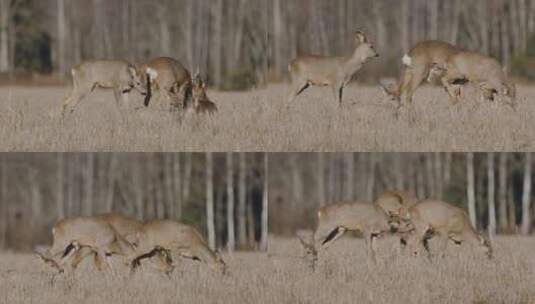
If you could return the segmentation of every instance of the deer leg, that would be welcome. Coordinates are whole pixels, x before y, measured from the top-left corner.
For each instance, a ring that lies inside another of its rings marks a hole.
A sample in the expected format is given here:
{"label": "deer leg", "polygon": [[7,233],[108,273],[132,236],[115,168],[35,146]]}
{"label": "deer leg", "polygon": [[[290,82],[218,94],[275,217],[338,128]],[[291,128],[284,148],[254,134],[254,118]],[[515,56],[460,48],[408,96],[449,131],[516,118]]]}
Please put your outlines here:
{"label": "deer leg", "polygon": [[[329,246],[336,240],[344,234],[346,230],[344,227],[337,227],[329,233],[321,243],[318,249],[325,249]],[[315,246],[316,248],[318,247],[316,246]]]}
{"label": "deer leg", "polygon": [[410,106],[412,105],[413,95],[416,90],[426,78],[429,71],[428,67],[424,65],[420,66],[422,67],[406,69],[406,72],[410,73],[410,76],[403,80],[406,81],[402,85],[400,89],[400,95],[405,95],[405,102]]}
{"label": "deer leg", "polygon": [[451,105],[455,105],[459,102],[460,92],[460,88],[452,83],[456,80],[445,76],[445,77],[441,78],[441,80],[442,84],[449,96],[449,100]]}
{"label": "deer leg", "polygon": [[299,85],[293,85],[293,83],[291,89],[290,87],[290,92],[288,98],[288,102],[290,103],[294,101],[298,95],[299,95],[309,87],[311,85],[307,82],[301,82],[297,84]]}
{"label": "deer leg", "polygon": [[379,235],[374,233],[369,232],[365,232],[364,234],[364,238],[367,246],[367,252],[368,256],[374,265],[375,263],[376,265],[376,239]]}
{"label": "deer leg", "polygon": [[71,263],[71,267],[72,269],[76,269],[83,259],[92,254],[93,252],[90,248],[86,247],[83,247],[74,254]]}

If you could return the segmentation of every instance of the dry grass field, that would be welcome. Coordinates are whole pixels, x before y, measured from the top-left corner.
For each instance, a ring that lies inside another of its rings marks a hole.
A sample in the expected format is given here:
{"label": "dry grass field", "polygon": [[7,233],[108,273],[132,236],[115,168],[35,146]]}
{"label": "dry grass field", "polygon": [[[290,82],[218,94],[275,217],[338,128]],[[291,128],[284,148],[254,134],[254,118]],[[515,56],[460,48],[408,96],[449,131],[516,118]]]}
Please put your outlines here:
{"label": "dry grass field", "polygon": [[217,103],[220,112],[212,118],[179,120],[176,114],[150,109],[135,110],[142,102],[141,96],[133,95],[126,120],[121,120],[116,112],[112,92],[99,91],[84,100],[75,113],[61,124],[59,117],[59,103],[69,91],[69,87],[0,87],[0,150],[5,151],[271,151],[523,151],[535,149],[535,105],[530,98],[535,95],[535,87],[519,86],[519,105],[516,111],[503,104],[491,104],[480,101],[474,90],[468,88],[464,102],[453,108],[449,106],[445,92],[441,88],[424,87],[416,92],[413,119],[405,111],[396,119],[393,103],[386,101],[377,87],[352,86],[345,90],[345,105],[341,109],[333,102],[328,88],[311,88],[298,97],[295,103],[287,107],[285,100],[287,85],[273,85],[268,88],[246,92],[209,92],[209,96]]}
{"label": "dry grass field", "polygon": [[130,276],[128,269],[121,264],[120,258],[114,258],[114,272],[109,271],[97,272],[93,266],[91,259],[83,262],[73,276],[55,275],[49,267],[32,255],[24,254],[5,253],[0,255],[0,303],[108,303],[125,304],[146,303],[273,303],[272,298],[271,263],[264,253],[237,253],[232,256],[223,255],[229,267],[229,274],[224,276],[212,271],[204,265],[184,259],[171,275],[170,279],[155,271],[148,262],[137,274]]}
{"label": "dry grass field", "polygon": [[321,256],[317,270],[313,273],[309,268],[299,244],[295,239],[271,238],[269,255],[258,253],[237,253],[232,256],[225,254],[224,258],[229,266],[230,275],[222,276],[195,262],[184,261],[179,264],[169,279],[158,273],[147,263],[138,273],[131,277],[119,258],[114,258],[114,272],[97,272],[89,259],[83,262],[74,276],[54,275],[49,268],[34,256],[27,254],[4,253],[0,255],[0,303],[7,303],[252,303],[479,303],[535,303],[535,258],[532,253],[535,248],[535,238],[499,237],[494,245],[496,256],[494,260],[483,259],[470,249],[430,262],[424,259],[397,255],[396,239],[386,238],[378,241],[378,265],[367,264],[363,240],[343,238],[336,242]]}
{"label": "dry grass field", "polygon": [[480,304],[501,303],[535,303],[535,257],[533,253],[535,246],[535,238],[499,237],[495,243],[495,259],[488,260],[470,249],[455,251],[452,247],[448,256],[430,261],[423,257],[398,256],[397,240],[392,238],[379,239],[378,244],[378,258],[376,266],[367,262],[364,241],[345,237],[336,242],[321,255],[317,269],[314,273],[301,260],[295,257],[303,254],[299,244],[295,239],[277,239],[270,242],[270,252],[277,256],[272,262],[270,281],[274,282],[271,291],[275,303],[442,303],[476,303]]}

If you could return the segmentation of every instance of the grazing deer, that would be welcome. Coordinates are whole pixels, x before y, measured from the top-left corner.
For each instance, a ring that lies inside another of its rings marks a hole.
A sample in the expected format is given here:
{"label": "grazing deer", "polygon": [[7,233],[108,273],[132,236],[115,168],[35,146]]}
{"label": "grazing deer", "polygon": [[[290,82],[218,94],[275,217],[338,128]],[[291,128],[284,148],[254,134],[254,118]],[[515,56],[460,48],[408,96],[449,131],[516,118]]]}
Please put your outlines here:
{"label": "grazing deer", "polygon": [[[84,248],[88,248],[91,252],[95,253],[95,263],[98,269],[102,269],[102,261],[107,261],[108,257],[114,254],[126,256],[127,255],[133,254],[133,248],[130,243],[123,238],[105,219],[96,217],[74,217],[60,220],[55,224],[52,230],[53,238],[53,245],[45,254],[38,253],[44,262],[56,268],[60,272],[64,272],[63,267],[66,262],[74,257],[78,252]],[[55,259],[61,254],[59,262]]]}
{"label": "grazing deer", "polygon": [[433,64],[445,65],[447,61],[451,56],[461,51],[454,45],[445,42],[433,40],[418,42],[409,52],[402,57],[403,69],[401,77],[397,85],[389,85],[379,84],[387,96],[398,102],[398,107],[402,107],[402,96],[407,104],[412,104],[413,95],[417,88],[426,80],[431,80],[430,73],[430,69]]}
{"label": "grazing deer", "polygon": [[315,55],[301,56],[293,60],[289,66],[289,71],[291,78],[291,84],[288,98],[288,102],[292,102],[299,95],[310,86],[331,86],[335,101],[342,105],[343,89],[349,83],[355,73],[359,71],[366,62],[371,58],[379,56],[373,46],[362,32],[357,31],[355,35],[357,45],[352,55],[347,57],[331,57]]}
{"label": "grazing deer", "polygon": [[83,99],[96,88],[109,88],[113,89],[115,99],[118,111],[122,113],[123,103],[126,101],[128,93],[135,89],[143,95],[147,94],[146,91],[146,82],[143,78],[143,73],[139,72],[135,66],[125,61],[119,60],[97,60],[93,61],[87,61],[72,68],[71,72],[73,80],[73,88],[71,93],[63,102],[61,112],[62,118],[70,104],[72,104],[70,112],[72,113]]}
{"label": "grazing deer", "polygon": [[419,202],[411,207],[404,217],[410,219],[409,227],[412,231],[408,243],[409,247],[414,255],[418,255],[422,247],[427,251],[429,257],[431,256],[429,249],[426,245],[426,241],[432,237],[436,237],[440,239],[439,250],[444,252],[449,239],[459,245],[465,243],[469,243],[483,250],[490,259],[492,256],[492,249],[489,241],[476,231],[472,226],[469,220],[468,214],[462,209],[442,201],[438,200],[427,199]]}
{"label": "grazing deer", "polygon": [[189,71],[178,61],[172,58],[166,57],[157,57],[141,67],[147,76],[147,90],[148,92],[144,103],[147,108],[149,106],[152,96],[152,91],[157,90],[169,103],[172,109],[183,109],[191,95],[191,76]]}
{"label": "grazing deer", "polygon": [[208,98],[206,93],[205,84],[200,75],[198,71],[194,77],[192,81],[192,95],[193,103],[188,106],[188,110],[198,115],[203,114],[207,114],[211,115],[215,114],[218,110],[217,105]]}
{"label": "grazing deer", "polygon": [[460,91],[455,89],[454,85],[461,81],[469,82],[479,87],[485,100],[493,101],[496,95],[506,96],[510,98],[510,104],[514,106],[516,95],[516,89],[515,84],[508,80],[500,63],[494,58],[471,51],[461,51],[451,55],[445,63],[436,63],[436,74],[443,73],[442,82],[447,89],[452,104],[456,104],[459,99]]}
{"label": "grazing deer", "polygon": [[173,270],[171,254],[175,253],[182,257],[197,260],[208,265],[221,273],[225,273],[226,269],[226,265],[219,255],[219,254],[211,250],[206,243],[202,236],[196,229],[191,226],[169,220],[154,220],[145,223],[138,234],[137,241],[136,256],[131,263],[131,269],[133,273],[140,264],[142,259],[149,258],[158,253],[165,255],[168,266],[165,270],[167,274]]}
{"label": "grazing deer", "polygon": [[359,231],[362,233],[367,246],[368,257],[375,263],[376,239],[386,232],[395,231],[398,223],[391,222],[387,214],[378,205],[364,202],[354,202],[352,203],[343,203],[330,205],[323,207],[318,210],[318,224],[312,242],[308,242],[299,237],[300,242],[304,247],[308,255],[312,257],[312,266],[314,269],[318,253],[326,248],[347,231]]}

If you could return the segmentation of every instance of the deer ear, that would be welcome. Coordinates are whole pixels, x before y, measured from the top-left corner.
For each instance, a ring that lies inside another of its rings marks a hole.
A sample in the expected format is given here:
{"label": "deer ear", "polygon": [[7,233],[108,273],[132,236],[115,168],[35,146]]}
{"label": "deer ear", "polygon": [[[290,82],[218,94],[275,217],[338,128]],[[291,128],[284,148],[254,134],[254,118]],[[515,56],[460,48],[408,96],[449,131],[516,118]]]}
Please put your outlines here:
{"label": "deer ear", "polygon": [[368,42],[367,38],[364,33],[360,31],[356,31],[355,36],[356,36],[356,40],[360,43],[366,43]]}
{"label": "deer ear", "polygon": [[130,75],[134,77],[134,78],[138,76],[137,75],[138,71],[137,71],[136,67],[132,66],[129,66],[128,68]]}

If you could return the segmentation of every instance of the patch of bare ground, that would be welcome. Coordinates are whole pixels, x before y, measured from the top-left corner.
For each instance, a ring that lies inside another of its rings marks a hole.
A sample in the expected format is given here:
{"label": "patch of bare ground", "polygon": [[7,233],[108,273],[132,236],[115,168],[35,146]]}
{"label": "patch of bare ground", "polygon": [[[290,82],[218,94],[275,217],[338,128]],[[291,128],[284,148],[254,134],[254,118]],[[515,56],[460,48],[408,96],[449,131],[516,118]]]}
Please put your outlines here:
{"label": "patch of bare ground", "polygon": [[0,150],[5,151],[266,151],[270,152],[291,151],[519,151],[535,150],[535,104],[530,99],[535,93],[535,87],[520,86],[517,110],[504,104],[482,102],[474,89],[467,89],[463,101],[455,107],[449,106],[446,93],[440,88],[424,87],[416,92],[413,112],[403,110],[397,118],[394,103],[385,100],[378,87],[350,86],[345,91],[344,104],[341,109],[333,100],[329,88],[312,88],[306,91],[291,105],[286,104],[287,85],[273,85],[265,89],[243,92],[208,92],[220,110],[214,117],[200,119],[190,118],[180,122],[176,114],[152,109],[134,110],[142,104],[141,96],[133,95],[124,120],[117,114],[112,93],[108,91],[97,91],[82,102],[75,113],[61,124],[59,114],[60,103],[70,89],[66,87],[0,87]]}

